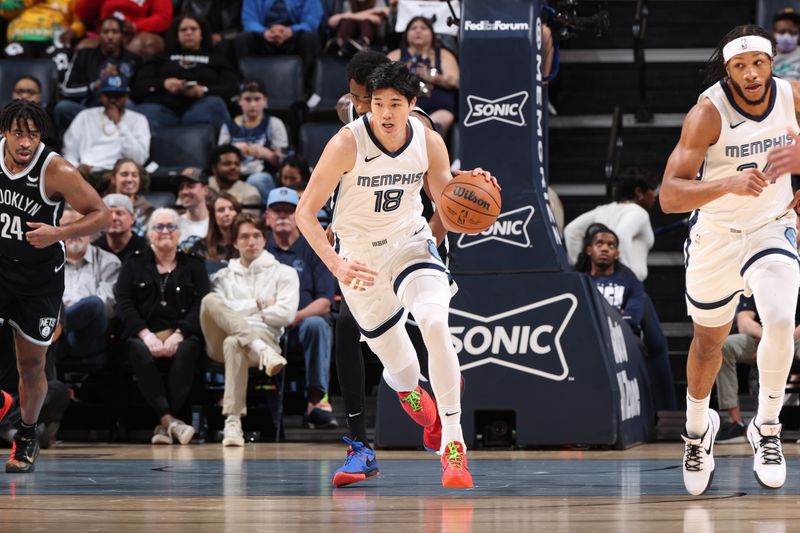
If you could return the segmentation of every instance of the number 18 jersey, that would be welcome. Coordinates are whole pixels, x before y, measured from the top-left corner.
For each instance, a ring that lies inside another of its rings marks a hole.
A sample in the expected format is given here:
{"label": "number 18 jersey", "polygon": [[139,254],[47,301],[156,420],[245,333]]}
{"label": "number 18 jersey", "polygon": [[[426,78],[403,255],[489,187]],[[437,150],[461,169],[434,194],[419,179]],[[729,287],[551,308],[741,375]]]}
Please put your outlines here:
{"label": "number 18 jersey", "polygon": [[395,152],[391,152],[382,145],[372,130],[369,121],[371,113],[346,125],[354,135],[357,145],[356,161],[353,169],[343,175],[332,199],[333,215],[332,228],[338,240],[345,244],[377,243],[390,236],[407,232],[410,236],[427,222],[422,215],[423,209],[420,193],[424,176],[428,169],[428,160],[424,125],[415,117],[408,118],[408,135],[406,143]]}

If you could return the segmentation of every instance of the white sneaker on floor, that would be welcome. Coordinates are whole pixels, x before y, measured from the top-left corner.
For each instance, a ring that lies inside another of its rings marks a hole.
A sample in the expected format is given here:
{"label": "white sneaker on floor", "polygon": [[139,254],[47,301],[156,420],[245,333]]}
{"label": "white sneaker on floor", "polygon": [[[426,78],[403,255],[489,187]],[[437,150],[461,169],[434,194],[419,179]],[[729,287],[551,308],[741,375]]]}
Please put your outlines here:
{"label": "white sneaker on floor", "polygon": [[763,424],[759,429],[755,424],[755,418],[748,424],[747,437],[753,451],[754,455],[753,472],[759,484],[766,488],[775,489],[783,487],[786,476],[786,467],[785,458],[782,452],[781,439],[780,435],[782,424]]}
{"label": "white sneaker on floor", "polygon": [[244,446],[244,437],[240,419],[231,419],[226,420],[223,435],[222,446],[235,446],[240,447]]}
{"label": "white sneaker on floor", "polygon": [[176,439],[181,445],[189,444],[194,436],[195,430],[193,426],[186,424],[180,420],[176,419],[170,423],[168,430],[170,435]]}
{"label": "white sneaker on floor", "polygon": [[716,435],[720,426],[720,418],[716,411],[709,409],[708,415],[709,423],[704,436],[696,438],[691,438],[685,434],[681,435],[685,445],[683,464],[683,478],[686,489],[692,495],[701,495],[710,487],[713,477],[715,466],[713,451]]}
{"label": "white sneaker on floor", "polygon": [[155,445],[171,445],[173,441],[171,436],[168,430],[161,425],[157,425],[155,429],[153,435],[151,439],[151,443]]}

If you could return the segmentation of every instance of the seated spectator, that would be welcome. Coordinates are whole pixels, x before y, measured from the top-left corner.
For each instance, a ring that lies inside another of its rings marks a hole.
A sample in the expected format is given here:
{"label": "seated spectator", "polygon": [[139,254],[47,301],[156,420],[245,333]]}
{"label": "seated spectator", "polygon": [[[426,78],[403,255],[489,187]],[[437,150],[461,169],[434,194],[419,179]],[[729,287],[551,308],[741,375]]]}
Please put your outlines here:
{"label": "seated spectator", "polygon": [[236,39],[236,52],[239,59],[248,56],[279,54],[301,55],[304,67],[306,83],[310,83],[312,72],[320,47],[319,37],[317,32],[323,15],[322,2],[317,0],[244,0],[242,11],[242,21],[244,30]]}
{"label": "seated spectator", "polygon": [[63,143],[63,157],[78,168],[97,190],[105,190],[104,176],[111,169],[120,158],[128,158],[141,165],[148,159],[151,135],[147,119],[142,114],[126,108],[129,89],[125,78],[118,76],[110,76],[103,79],[98,92],[102,106],[85,109],[76,116],[65,133]]}
{"label": "seated spectator", "polygon": [[[727,411],[728,421],[721,425],[717,437],[717,442],[745,442],[746,427],[740,409],[738,397],[738,385],[737,364],[755,365],[757,353],[763,330],[754,297],[741,296],[739,302],[736,315],[736,325],[738,333],[732,334],[727,337],[722,348],[722,363],[716,380],[719,409]],[[794,345],[794,360],[800,360],[800,311],[795,316]]]}
{"label": "seated spectator", "polygon": [[459,64],[453,53],[439,43],[430,20],[420,15],[410,20],[403,35],[400,49],[394,50],[387,55],[392,61],[402,61],[419,76],[423,83],[422,94],[417,100],[417,106],[424,110],[442,130],[445,137],[455,120],[460,78]]}
{"label": "seated spectator", "polygon": [[264,204],[261,195],[257,188],[243,181],[241,172],[242,152],[235,146],[228,144],[216,147],[210,157],[210,166],[212,175],[209,179],[209,187],[216,192],[226,192],[232,196],[241,204],[248,207],[251,213],[260,214],[260,206]]}
{"label": "seated spectator", "polygon": [[33,102],[39,104],[41,103],[42,86],[39,80],[32,76],[23,75],[17,78],[14,83],[12,91],[12,99],[18,99]]}
{"label": "seated spectator", "polygon": [[644,344],[643,354],[649,380],[651,393],[656,411],[676,408],[674,384],[669,358],[667,343],[654,308],[641,283],[631,271],[619,262],[620,253],[618,237],[612,230],[601,224],[593,224],[586,233],[584,255],[578,263],[580,270],[590,275],[595,285],[611,307],[615,308],[637,336],[641,337]]}
{"label": "seated spectator", "polygon": [[148,244],[145,238],[134,233],[133,228],[135,220],[135,213],[133,205],[129,197],[123,194],[111,193],[102,198],[111,213],[112,221],[108,229],[95,240],[92,244],[96,247],[113,254],[122,262],[127,257],[133,253],[145,249]]}
{"label": "seated spectator", "polygon": [[[61,322],[63,332],[58,342],[56,363],[69,359],[86,359],[102,355],[106,348],[107,329],[108,321],[113,311],[114,301],[113,289],[119,274],[121,262],[115,255],[90,244],[90,236],[66,239],[65,244],[66,254],[64,292],[62,299],[64,309]],[[68,207],[61,216],[61,225],[71,224],[82,218],[81,214]]]}
{"label": "seated spectator", "polygon": [[141,192],[147,189],[146,185],[147,177],[142,167],[131,159],[123,158],[116,161],[111,173],[109,193],[123,194],[129,198],[133,204],[135,221],[132,229],[135,235],[145,236],[147,222],[154,208]]}
{"label": "seated spectator", "polygon": [[620,260],[634,272],[639,280],[644,281],[647,276],[647,258],[655,240],[648,212],[655,204],[656,194],[654,186],[646,179],[639,177],[621,178],[615,189],[615,202],[602,205],[577,217],[564,228],[564,238],[569,262],[574,265],[579,253],[583,250],[582,243],[588,227],[594,223],[601,223],[616,232],[620,240]]}
{"label": "seated spectator", "polygon": [[213,0],[182,0],[180,12],[202,17],[208,21],[211,33],[212,44],[219,50],[225,53],[233,62],[233,40],[242,30],[241,18],[242,6],[242,0],[228,0],[224,2]]}
{"label": "seated spectator", "polygon": [[83,36],[86,28],[74,9],[74,2],[65,0],[26,0],[24,9],[9,23],[6,31],[8,44],[5,49],[6,57],[40,58],[49,57],[53,50],[47,50],[55,44],[59,48],[69,46],[75,39]]}
{"label": "seated spectator", "polygon": [[798,36],[800,36],[800,14],[788,6],[778,11],[773,19],[773,33],[776,43],[776,52],[773,65],[773,75],[786,80],[800,80],[800,48],[798,48]]}
{"label": "seated spectator", "polygon": [[183,170],[179,177],[178,194],[178,203],[186,210],[179,218],[180,233],[181,237],[180,248],[185,251],[191,249],[194,244],[207,236],[209,223],[209,211],[207,205],[209,194],[208,177],[202,170],[192,167]]}
{"label": "seated spectator", "polygon": [[241,418],[247,414],[246,398],[247,393],[248,369],[257,366],[271,376],[278,374],[286,364],[286,360],[281,354],[280,339],[285,327],[291,324],[297,311],[299,290],[298,276],[294,269],[280,263],[264,249],[267,232],[259,218],[247,212],[236,217],[232,231],[234,245],[240,257],[231,261],[228,267],[217,272],[213,281],[213,291],[203,299],[200,314],[202,330],[207,342],[207,353],[212,359],[225,364],[225,386],[221,413],[226,416],[222,446],[244,446]]}
{"label": "seated spectator", "polygon": [[310,168],[306,160],[301,156],[295,154],[286,158],[281,164],[278,171],[278,182],[280,187],[290,187],[303,182],[307,183],[310,178]]}
{"label": "seated spectator", "polygon": [[[98,22],[113,16],[121,19],[123,23],[124,41],[129,52],[145,59],[151,58],[162,52],[164,48],[164,41],[160,35],[168,29],[173,16],[173,4],[171,0],[77,0],[76,12],[82,21],[91,27],[100,28]],[[96,39],[91,42],[81,44],[87,47],[95,46]]]}
{"label": "seated spectator", "polygon": [[55,104],[54,113],[55,124],[60,131],[65,131],[77,114],[87,107],[105,106],[101,101],[101,89],[106,78],[113,76],[125,78],[129,84],[134,82],[140,59],[123,49],[123,22],[119,19],[111,16],[101,21],[100,32],[100,45],[95,48],[85,48],[77,51],[73,58],[62,85],[62,100]]}
{"label": "seated spectator", "polygon": [[244,157],[241,173],[247,177],[247,182],[256,187],[260,192],[262,199],[266,199],[269,193],[275,186],[273,176],[288,146],[288,134],[283,121],[276,117],[269,116],[265,112],[268,102],[266,91],[260,82],[249,79],[242,84],[238,102],[243,113],[221,127],[218,144],[232,144],[240,150]]}
{"label": "seated spectator", "polygon": [[210,213],[207,236],[203,239],[197,241],[191,249],[192,253],[209,261],[226,263],[233,258],[236,251],[231,233],[234,220],[238,214],[242,212],[241,204],[230,193],[222,192],[208,199],[208,209]]}
{"label": "seated spectator", "polygon": [[342,12],[334,14],[328,18],[328,25],[336,31],[336,36],[326,46],[326,52],[335,54],[341,57],[350,57],[359,51],[370,47],[376,40],[380,27],[389,14],[389,9],[383,0],[345,0]]}
{"label": "seated spectator", "polygon": [[300,282],[299,310],[284,336],[287,351],[300,350],[304,354],[306,375],[305,386],[308,403],[304,420],[310,428],[330,428],[338,426],[327,398],[332,346],[332,330],[330,322],[330,311],[335,293],[334,278],[298,230],[295,220],[295,210],[299,199],[296,192],[287,188],[276,188],[270,193],[267,204],[266,221],[271,231],[267,243],[267,250],[280,262],[297,270]]}
{"label": "seated spectator", "polygon": [[230,119],[226,103],[237,93],[237,74],[225,58],[212,50],[210,35],[205,20],[182,14],[173,23],[166,37],[166,51],[155,59],[143,65],[139,71],[133,93],[134,100],[138,102],[137,109],[148,118],[152,127],[186,124],[210,124],[217,135],[221,126]]}
{"label": "seated spectator", "polygon": [[[155,209],[148,226],[149,247],[128,257],[123,264],[115,291],[117,304],[116,311],[122,325],[121,339],[124,343],[137,380],[137,385],[143,397],[160,419],[150,442],[154,444],[171,444],[174,439],[183,444],[189,444],[196,430],[177,418],[184,410],[192,385],[197,361],[203,351],[203,342],[199,322],[199,311],[202,298],[209,292],[209,281],[202,259],[179,251],[180,232],[177,212],[167,208]],[[168,387],[164,384],[160,369],[168,369]]]}

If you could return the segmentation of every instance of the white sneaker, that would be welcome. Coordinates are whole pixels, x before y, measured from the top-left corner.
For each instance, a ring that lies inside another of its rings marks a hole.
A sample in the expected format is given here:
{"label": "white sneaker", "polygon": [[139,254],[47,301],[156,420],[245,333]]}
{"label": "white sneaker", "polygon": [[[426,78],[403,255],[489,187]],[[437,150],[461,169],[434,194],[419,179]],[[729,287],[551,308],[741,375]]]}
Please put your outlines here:
{"label": "white sneaker", "polygon": [[259,370],[264,369],[267,375],[271,377],[277,375],[287,364],[287,360],[281,355],[271,348],[267,347],[259,353]]}
{"label": "white sneaker", "polygon": [[167,429],[161,425],[157,425],[155,429],[153,435],[151,439],[151,443],[155,445],[171,445],[173,441]]}
{"label": "white sneaker", "polygon": [[685,448],[683,464],[683,478],[686,489],[692,495],[701,495],[711,486],[715,465],[713,454],[713,448],[720,423],[719,416],[716,411],[709,409],[708,415],[709,424],[704,436],[697,438],[691,438],[684,434],[682,437],[685,443]]}
{"label": "white sneaker", "polygon": [[231,419],[226,421],[223,433],[222,446],[236,446],[240,447],[244,446],[244,441],[243,432],[240,419]]}
{"label": "white sneaker", "polygon": [[194,427],[186,424],[180,420],[176,419],[170,423],[168,430],[170,435],[183,445],[190,443],[195,432]]}
{"label": "white sneaker", "polygon": [[766,488],[776,489],[783,486],[786,478],[786,467],[785,460],[782,450],[780,433],[782,424],[763,424],[759,429],[755,424],[755,418],[748,424],[747,437],[753,451],[754,455],[753,472],[759,484]]}

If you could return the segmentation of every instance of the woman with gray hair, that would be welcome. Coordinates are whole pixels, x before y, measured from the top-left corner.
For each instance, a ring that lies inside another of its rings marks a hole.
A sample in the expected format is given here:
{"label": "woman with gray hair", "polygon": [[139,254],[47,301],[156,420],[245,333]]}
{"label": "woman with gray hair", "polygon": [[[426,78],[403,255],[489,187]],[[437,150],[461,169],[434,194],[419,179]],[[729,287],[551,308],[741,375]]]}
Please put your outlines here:
{"label": "woman with gray hair", "polygon": [[[182,444],[189,444],[196,430],[178,418],[184,411],[192,383],[197,359],[203,352],[203,339],[199,322],[200,301],[209,292],[210,284],[202,259],[182,252],[177,248],[180,237],[178,213],[168,207],[154,210],[148,224],[149,247],[126,258],[123,264],[115,291],[117,305],[116,312],[122,323],[122,335],[141,393],[159,417],[151,442],[155,444],[171,444],[175,439]],[[162,380],[161,370],[168,370],[167,384]]]}

